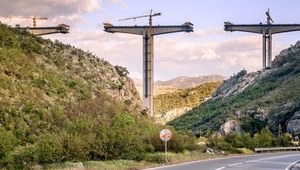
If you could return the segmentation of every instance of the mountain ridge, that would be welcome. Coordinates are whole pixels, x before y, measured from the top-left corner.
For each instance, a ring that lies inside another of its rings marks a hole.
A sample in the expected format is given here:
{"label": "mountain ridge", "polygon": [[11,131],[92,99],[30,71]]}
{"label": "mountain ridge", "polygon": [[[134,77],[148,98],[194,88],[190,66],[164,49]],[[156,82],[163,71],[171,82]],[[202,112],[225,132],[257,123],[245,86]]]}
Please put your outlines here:
{"label": "mountain ridge", "polygon": [[180,89],[184,89],[192,87],[195,87],[202,84],[214,82],[226,80],[228,77],[216,74],[211,74],[213,75],[206,75],[208,76],[203,75],[197,76],[199,77],[180,76],[173,79],[168,80],[164,81],[155,81],[155,85],[167,85],[176,87]]}
{"label": "mountain ridge", "polygon": [[[184,89],[198,86],[202,84],[221,81],[228,79],[228,78],[229,77],[216,74],[212,74],[210,75],[201,75],[197,77],[181,76],[172,79],[161,81],[163,80],[158,80],[154,82],[154,86],[167,86],[176,88],[180,89]],[[132,78],[136,86],[143,86],[142,79],[136,78]]]}

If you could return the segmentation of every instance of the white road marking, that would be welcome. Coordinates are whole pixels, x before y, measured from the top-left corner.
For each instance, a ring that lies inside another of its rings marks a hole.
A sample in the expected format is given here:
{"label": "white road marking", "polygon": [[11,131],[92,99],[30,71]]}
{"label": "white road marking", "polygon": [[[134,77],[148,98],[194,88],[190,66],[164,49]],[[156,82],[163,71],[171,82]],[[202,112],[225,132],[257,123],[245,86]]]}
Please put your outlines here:
{"label": "white road marking", "polygon": [[230,166],[234,166],[239,165],[244,163],[242,162],[238,163],[227,165]]}
{"label": "white road marking", "polygon": [[[151,168],[147,168],[143,170],[153,170],[165,168],[170,167],[174,167],[174,166],[190,164],[202,162],[206,162],[218,160],[221,160],[233,158],[237,158],[250,157],[248,158],[254,157],[259,155],[246,155],[242,156],[236,156],[228,157],[216,158],[203,160],[199,160],[188,162],[176,164],[163,166]],[[281,156],[266,158],[254,160],[246,161],[243,163],[255,162],[264,160],[269,159],[285,157],[292,156],[290,155],[283,155],[285,156]],[[264,155],[268,155],[272,156],[272,153],[270,154],[271,153],[267,154],[258,154],[262,156]],[[220,170],[226,168],[224,167],[219,167],[222,169],[214,169],[216,170]],[[300,154],[294,154],[296,155],[300,155]],[[273,153],[273,154],[277,154],[275,153]]]}
{"label": "white road marking", "polygon": [[[261,161],[271,159],[278,158],[287,157],[291,155],[283,155],[285,156],[280,156],[268,158],[259,159],[255,160],[253,160],[242,162],[237,163],[228,165],[226,166],[230,167],[238,165],[245,163],[248,163]],[[290,166],[291,167],[298,162],[300,161],[295,161],[297,162],[294,162],[288,166],[285,170],[289,170]],[[226,167],[221,167],[217,169],[214,170],[220,170],[225,168]]]}

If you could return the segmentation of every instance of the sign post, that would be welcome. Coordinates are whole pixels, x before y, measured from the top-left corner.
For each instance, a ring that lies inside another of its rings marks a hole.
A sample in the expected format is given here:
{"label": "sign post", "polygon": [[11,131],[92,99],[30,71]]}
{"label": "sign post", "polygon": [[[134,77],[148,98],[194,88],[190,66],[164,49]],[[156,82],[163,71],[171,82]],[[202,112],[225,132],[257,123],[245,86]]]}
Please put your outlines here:
{"label": "sign post", "polygon": [[171,139],[172,135],[172,132],[168,129],[164,129],[160,132],[160,136],[161,140],[163,140],[165,143],[165,160],[167,163],[167,141]]}

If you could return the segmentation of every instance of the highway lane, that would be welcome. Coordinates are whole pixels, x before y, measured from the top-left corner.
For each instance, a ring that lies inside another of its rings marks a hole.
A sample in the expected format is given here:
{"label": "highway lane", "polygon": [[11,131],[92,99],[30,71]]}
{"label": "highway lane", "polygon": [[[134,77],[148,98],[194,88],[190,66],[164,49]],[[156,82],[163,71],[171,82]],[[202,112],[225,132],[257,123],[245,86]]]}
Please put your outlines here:
{"label": "highway lane", "polygon": [[247,156],[240,156],[221,158],[205,160],[196,161],[185,163],[173,165],[151,168],[146,170],[286,170],[294,163],[300,160],[300,152],[286,152],[266,154],[258,154]]}

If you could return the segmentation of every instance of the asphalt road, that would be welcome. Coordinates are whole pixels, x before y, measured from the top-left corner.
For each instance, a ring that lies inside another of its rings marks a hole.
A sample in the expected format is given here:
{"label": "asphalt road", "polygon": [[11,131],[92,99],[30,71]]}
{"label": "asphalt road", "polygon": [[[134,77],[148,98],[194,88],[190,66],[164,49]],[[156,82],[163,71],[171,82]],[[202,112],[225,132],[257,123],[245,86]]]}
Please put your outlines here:
{"label": "asphalt road", "polygon": [[286,170],[290,167],[296,162],[300,161],[300,152],[284,152],[280,153],[262,154],[258,154],[247,156],[240,156],[221,158],[206,160],[195,161],[191,162],[173,165],[159,167],[147,169],[148,170]]}

